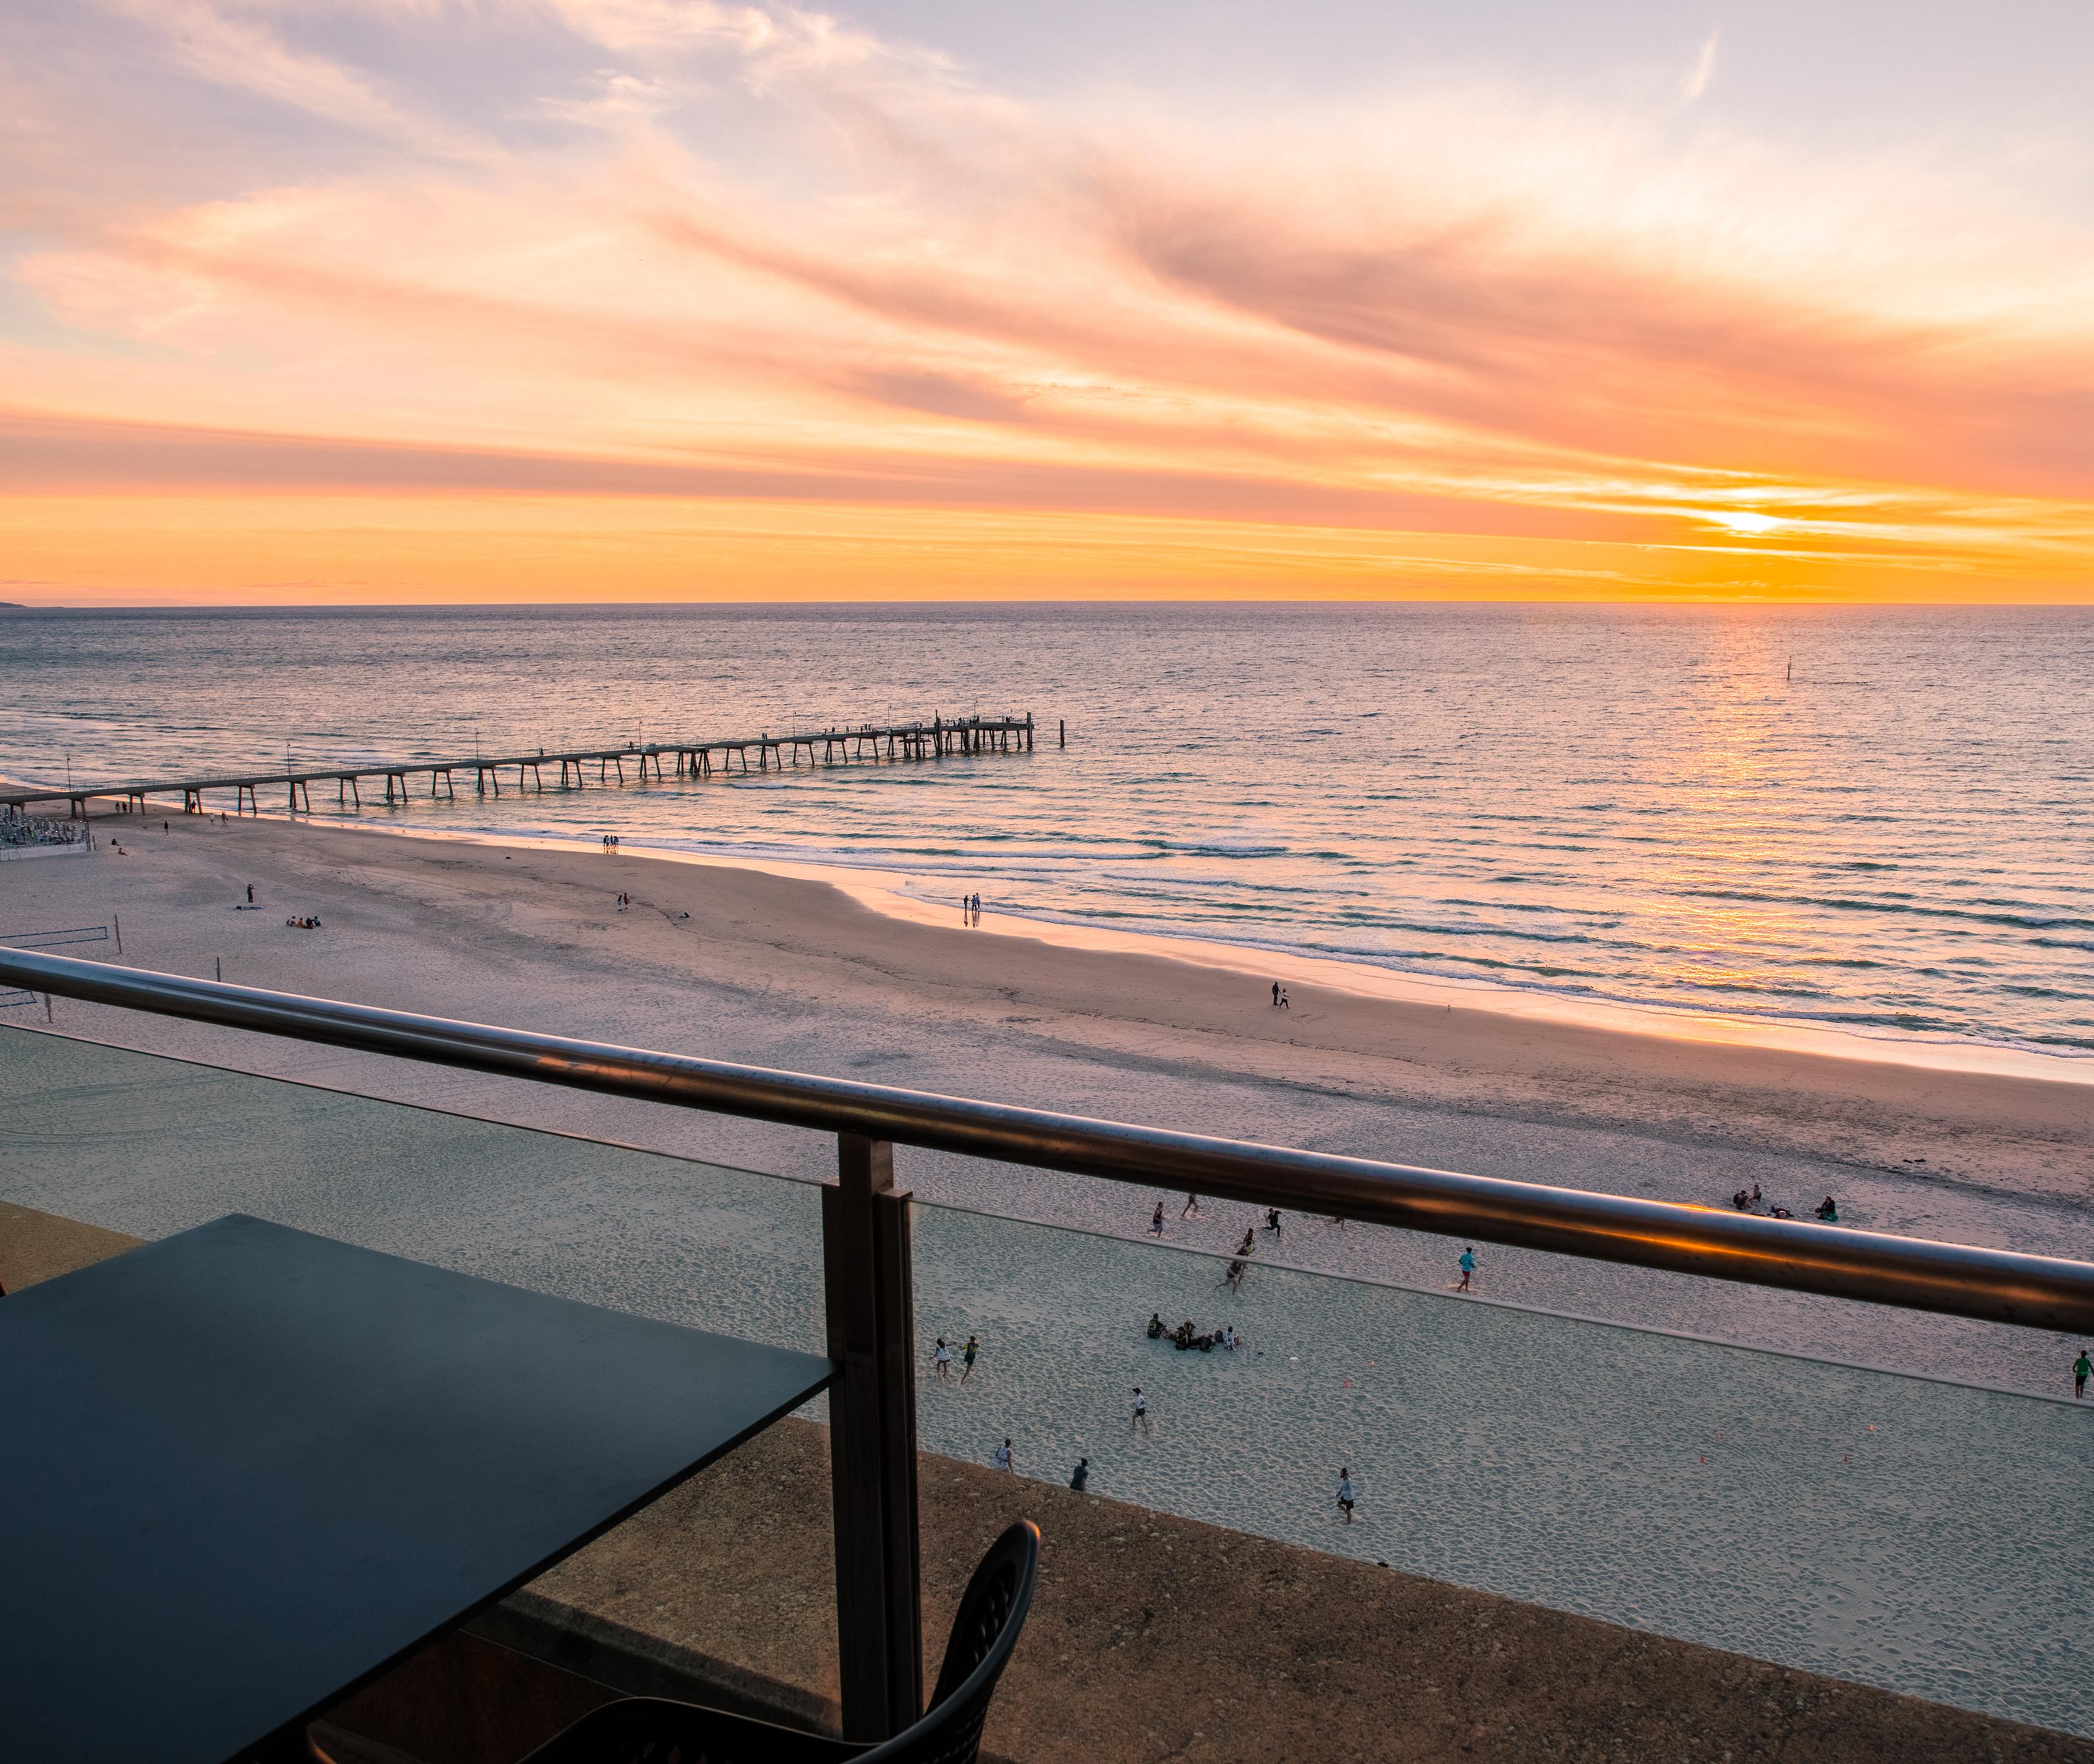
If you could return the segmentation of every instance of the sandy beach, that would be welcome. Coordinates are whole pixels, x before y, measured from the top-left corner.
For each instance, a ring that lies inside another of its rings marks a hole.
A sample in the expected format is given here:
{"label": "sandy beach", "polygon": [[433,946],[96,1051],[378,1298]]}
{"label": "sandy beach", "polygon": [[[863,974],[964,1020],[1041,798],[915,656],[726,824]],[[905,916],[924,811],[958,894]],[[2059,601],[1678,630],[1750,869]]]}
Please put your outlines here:
{"label": "sandy beach", "polygon": [[[710,864],[259,820],[104,818],[93,856],[0,867],[0,903],[11,930],[122,920],[127,962],[237,982],[1265,1141],[1679,1201],[1717,1203],[1752,1183],[1801,1214],[1830,1192],[1856,1225],[2063,1253],[2086,1253],[2094,1177],[2094,1084],[1693,1039],[1484,1009],[1445,988],[1413,998],[1370,996],[1248,949],[1240,971],[1136,947],[1089,948],[1023,920],[893,915],[824,882]],[[1492,1249],[1481,1288],[1499,1298],[2044,1389],[2057,1379],[2026,1332],[2001,1331]],[[62,1001],[57,1028],[112,1041],[801,1175],[820,1173],[828,1149],[813,1136],[441,1072]],[[1153,1201],[1091,1182],[917,1154],[906,1175],[923,1195],[1095,1230],[1138,1232]],[[1290,1259],[1436,1287],[1458,1247],[1401,1232],[1333,1232],[1319,1224],[1289,1238]],[[1172,1241],[1223,1249],[1240,1226],[1227,1207],[1184,1221],[1170,1204]],[[1272,980],[1288,986],[1292,1009],[1271,1008]],[[287,928],[291,915],[318,915],[320,931]]]}

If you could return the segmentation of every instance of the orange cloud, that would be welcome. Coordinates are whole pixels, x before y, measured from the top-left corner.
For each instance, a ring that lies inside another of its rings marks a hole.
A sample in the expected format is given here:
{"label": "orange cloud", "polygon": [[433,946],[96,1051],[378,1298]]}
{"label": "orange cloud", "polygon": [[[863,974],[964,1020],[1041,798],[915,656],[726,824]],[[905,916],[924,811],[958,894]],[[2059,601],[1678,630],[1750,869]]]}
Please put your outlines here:
{"label": "orange cloud", "polygon": [[[1491,91],[1397,98],[1372,115],[1269,117],[1227,128],[1136,102],[1019,102],[943,61],[806,13],[675,0],[480,8],[474,39],[528,45],[498,106],[349,60],[314,36],[306,11],[185,2],[102,15],[146,70],[124,127],[161,149],[149,176],[92,175],[93,119],[38,90],[8,93],[71,198],[15,205],[31,243],[11,270],[25,323],[0,326],[0,533],[52,591],[258,597],[287,580],[349,598],[479,595],[506,580],[548,597],[725,593],[1299,593],[2083,598],[2094,581],[2094,242],[2022,189],[2005,204],[1984,166],[1799,164],[1666,111],[1618,117],[1550,111]],[[263,107],[286,144],[260,178],[182,109],[199,85]],[[424,37],[468,26],[440,7],[414,20]],[[374,41],[404,15],[373,4],[358,19]]]}

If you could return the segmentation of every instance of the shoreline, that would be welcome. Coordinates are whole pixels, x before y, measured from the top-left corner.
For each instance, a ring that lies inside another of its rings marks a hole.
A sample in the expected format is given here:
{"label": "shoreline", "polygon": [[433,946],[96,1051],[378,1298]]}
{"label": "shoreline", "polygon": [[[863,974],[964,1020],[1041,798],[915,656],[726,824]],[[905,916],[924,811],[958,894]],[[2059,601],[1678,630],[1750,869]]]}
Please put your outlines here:
{"label": "shoreline", "polygon": [[[1251,942],[1240,943],[1163,931],[1120,931],[1071,920],[984,910],[977,925],[954,927],[954,906],[936,904],[917,892],[922,880],[887,867],[697,851],[637,841],[616,855],[828,885],[880,915],[923,927],[969,929],[1071,950],[1147,957],[1227,972],[1258,984],[1304,985],[1410,1006],[1489,1014],[1505,1019],[1713,1045],[1749,1048],[1948,1073],[2014,1077],[2094,1087],[2094,1055],[2053,1054],[2011,1045],[1837,1028],[1786,1019],[1728,1016],[1692,1007],[1593,999],[1485,980],[1434,975],[1382,964]],[[578,837],[332,821],[268,812],[245,816],[247,822],[508,849],[595,855],[590,841]]]}
{"label": "shoreline", "polygon": [[[1829,1192],[1857,1228],[2083,1258],[2094,1236],[2094,1085],[1630,1031],[1323,985],[1284,963],[1295,1008],[1271,1009],[1266,974],[1189,961],[1166,939],[1136,952],[1051,936],[1013,917],[986,935],[933,908],[897,916],[831,881],[629,847],[616,856],[559,841],[498,843],[449,835],[354,838],[371,829],[167,818],[80,865],[0,866],[7,924],[20,930],[121,917],[129,965],[282,991],[1168,1128],[1718,1208],[1745,1187],[1801,1214]],[[1781,1349],[1856,1366],[1924,1366],[1965,1381],[2048,1391],[2071,1355],[2044,1336],[1497,1247],[1486,1255],[1488,1295],[1534,1310]],[[832,1175],[834,1145],[800,1131],[398,1062],[61,1000],[58,1028],[104,1043],[784,1176]],[[1176,1196],[928,1152],[910,1157],[908,1180],[926,1201],[1111,1236],[1144,1236],[1159,1198],[1172,1210],[1168,1241],[1223,1252],[1253,1219],[1227,1203],[1180,1219]],[[1300,1214],[1290,1216],[1287,1260],[1305,1268],[1430,1293],[1460,1247],[1428,1233],[1340,1231]],[[579,1196],[547,1193],[512,1227],[532,1243],[604,1228]],[[324,930],[290,929],[285,916],[318,915]],[[432,1192],[411,1205],[440,1215],[448,1202]]]}

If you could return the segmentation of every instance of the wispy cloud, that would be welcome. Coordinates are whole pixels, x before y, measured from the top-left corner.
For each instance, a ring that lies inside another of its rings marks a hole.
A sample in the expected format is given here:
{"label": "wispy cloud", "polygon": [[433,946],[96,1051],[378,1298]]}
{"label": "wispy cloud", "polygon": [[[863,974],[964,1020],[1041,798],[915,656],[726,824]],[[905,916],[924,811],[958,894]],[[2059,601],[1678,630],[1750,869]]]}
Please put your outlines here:
{"label": "wispy cloud", "polygon": [[[683,0],[345,0],[340,4],[181,0],[105,15],[126,114],[163,154],[159,180],[79,180],[63,207],[32,208],[13,278],[42,326],[0,346],[0,453],[18,496],[61,497],[449,497],[466,520],[489,497],[709,499],[981,511],[1077,524],[1140,519],[1299,530],[1260,554],[1353,556],[1368,532],[1448,580],[1531,581],[1551,565],[1504,546],[1553,544],[1565,580],[1714,580],[1864,570],[1872,593],[1900,570],[2060,590],[2094,568],[2094,237],[2042,204],[2027,170],[1926,147],[1831,165],[1683,116],[1565,107],[1492,87],[1398,95],[1369,112],[1213,118],[1130,95],[1021,102],[941,55],[805,11]],[[91,156],[96,118],[11,60],[0,76],[53,163]],[[288,121],[296,150],[249,163],[201,92],[235,92]],[[1681,109],[1708,91],[1718,50],[1712,33],[1677,89]],[[1562,547],[1649,548],[1634,567]]]}
{"label": "wispy cloud", "polygon": [[1719,43],[1719,33],[1712,32],[1701,45],[1694,63],[1680,82],[1677,102],[1679,108],[1683,109],[1696,103],[1707,91],[1715,71]]}

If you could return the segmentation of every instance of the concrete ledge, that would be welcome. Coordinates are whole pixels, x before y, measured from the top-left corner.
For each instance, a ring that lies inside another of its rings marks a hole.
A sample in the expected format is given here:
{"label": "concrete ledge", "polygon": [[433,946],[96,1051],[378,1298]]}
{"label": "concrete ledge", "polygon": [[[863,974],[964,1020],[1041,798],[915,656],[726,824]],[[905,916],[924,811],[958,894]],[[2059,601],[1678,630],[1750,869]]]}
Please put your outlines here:
{"label": "concrete ledge", "polygon": [[139,1245],[143,1240],[0,1201],[0,1286],[11,1293]]}
{"label": "concrete ledge", "polygon": [[[993,1705],[984,1742],[997,1753],[1037,1764],[1164,1760],[1296,1764],[1304,1758],[1632,1764],[1779,1759],[1783,1764],[2094,1764],[2094,1743],[1394,1572],[933,1457],[920,1460],[928,1676],[933,1676],[960,1593],[983,1549],[1014,1518],[1035,1519],[1045,1536],[1040,1588],[1029,1625]],[[756,1698],[771,1684],[792,1688],[771,1718],[805,1722],[813,1698],[832,1731],[836,1684],[826,1429],[790,1420],[778,1425],[535,1584],[526,1597],[533,1623],[650,1641],[719,1691]]]}

